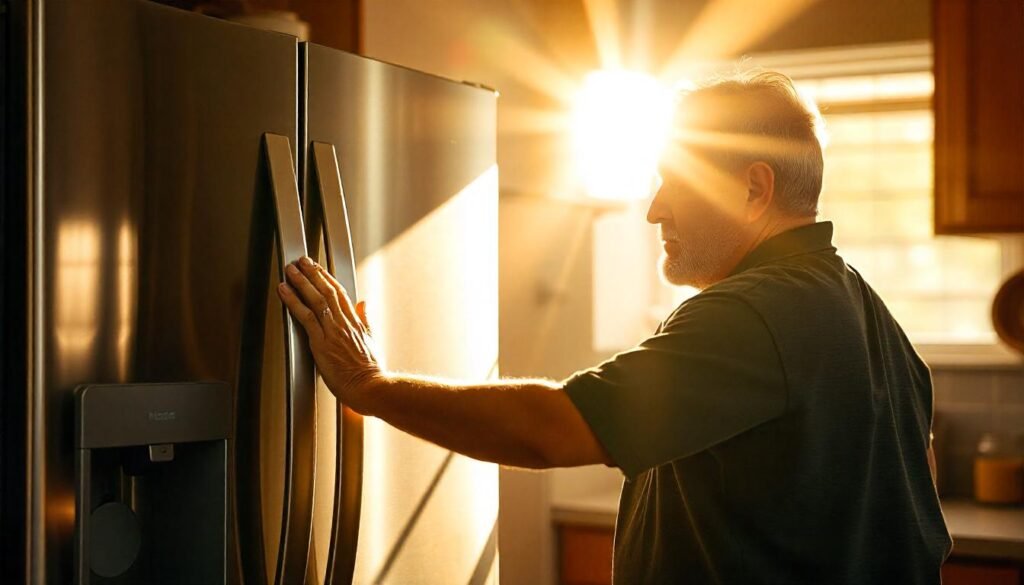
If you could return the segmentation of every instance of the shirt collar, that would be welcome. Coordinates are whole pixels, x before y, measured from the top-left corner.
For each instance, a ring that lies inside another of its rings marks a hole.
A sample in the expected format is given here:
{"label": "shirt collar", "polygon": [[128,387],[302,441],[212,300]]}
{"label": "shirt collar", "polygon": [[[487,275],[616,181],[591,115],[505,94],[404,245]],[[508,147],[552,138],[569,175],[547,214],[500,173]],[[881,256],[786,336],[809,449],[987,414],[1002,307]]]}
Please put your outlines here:
{"label": "shirt collar", "polygon": [[766,240],[759,245],[744,258],[729,275],[734,275],[756,266],[793,256],[828,250],[834,252],[835,248],[831,242],[833,234],[833,224],[829,221],[825,221],[802,226],[785,231]]}

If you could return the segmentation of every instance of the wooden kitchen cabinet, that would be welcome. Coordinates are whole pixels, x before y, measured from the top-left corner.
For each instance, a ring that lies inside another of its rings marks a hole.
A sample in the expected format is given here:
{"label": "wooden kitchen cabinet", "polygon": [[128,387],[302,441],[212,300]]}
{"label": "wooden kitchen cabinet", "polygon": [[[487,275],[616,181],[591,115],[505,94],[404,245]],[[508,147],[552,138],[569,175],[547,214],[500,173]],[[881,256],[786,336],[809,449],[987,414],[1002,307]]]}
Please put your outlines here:
{"label": "wooden kitchen cabinet", "polygon": [[613,532],[612,528],[563,524],[558,527],[559,557],[559,581],[561,585],[611,585],[613,544]]}
{"label": "wooden kitchen cabinet", "polygon": [[1024,232],[1024,3],[1020,0],[933,0],[935,151],[935,232],[940,234]]}
{"label": "wooden kitchen cabinet", "polygon": [[974,562],[951,559],[942,566],[942,585],[1024,585],[1024,573],[1020,566],[1012,565],[989,564],[982,562]]}

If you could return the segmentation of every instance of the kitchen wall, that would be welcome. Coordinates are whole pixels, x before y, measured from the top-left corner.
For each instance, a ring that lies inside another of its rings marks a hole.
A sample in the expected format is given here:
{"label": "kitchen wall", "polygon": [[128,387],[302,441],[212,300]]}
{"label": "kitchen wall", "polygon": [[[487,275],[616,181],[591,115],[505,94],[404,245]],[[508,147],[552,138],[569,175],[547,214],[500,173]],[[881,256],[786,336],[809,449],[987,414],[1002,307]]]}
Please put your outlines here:
{"label": "kitchen wall", "polygon": [[1003,432],[1011,438],[1024,435],[1024,371],[1019,367],[993,368],[951,368],[933,367],[936,422],[935,431],[940,493],[944,496],[970,497],[972,493],[972,473],[973,457],[980,437],[986,432]]}
{"label": "kitchen wall", "polygon": [[[565,138],[543,130],[545,115],[562,111],[567,105],[551,94],[566,80],[577,80],[599,63],[584,3],[577,0],[390,0],[363,3],[363,52],[369,56],[453,78],[480,82],[500,90],[498,151],[501,189],[499,240],[500,268],[500,346],[502,375],[560,379],[605,357],[592,351],[591,238],[593,209],[575,199],[563,173],[569,154]],[[726,1],[706,2],[589,0],[587,7],[613,7],[619,23],[617,32],[629,63],[645,63],[655,68],[673,54],[680,38],[710,34],[705,23],[718,20],[721,47],[730,47],[730,25],[737,35],[768,22],[757,34],[751,34],[740,51],[759,52],[928,39],[930,0],[891,2],[884,0],[788,0],[772,3]],[[618,472],[600,466],[542,473],[502,470],[500,537],[502,582],[552,584],[554,577],[554,551],[548,502],[616,489],[620,478]],[[1024,373],[1018,368],[935,368],[936,408],[945,427],[942,477],[947,493],[968,494],[970,487],[970,456],[981,432],[990,428],[1024,428]],[[764,5],[787,17],[774,22],[756,9]]]}

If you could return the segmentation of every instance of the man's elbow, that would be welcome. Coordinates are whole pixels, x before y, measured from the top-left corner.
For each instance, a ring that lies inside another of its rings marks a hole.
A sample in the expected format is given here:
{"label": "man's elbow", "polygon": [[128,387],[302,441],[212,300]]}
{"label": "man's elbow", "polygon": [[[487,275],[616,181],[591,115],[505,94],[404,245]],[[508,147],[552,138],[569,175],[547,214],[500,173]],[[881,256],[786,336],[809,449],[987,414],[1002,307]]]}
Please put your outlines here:
{"label": "man's elbow", "polygon": [[538,464],[537,468],[543,468],[572,467],[597,464],[602,464],[612,467],[616,466],[611,458],[594,436],[588,427],[582,433],[569,433],[559,432],[555,433],[546,440],[541,442],[535,449]]}
{"label": "man's elbow", "polygon": [[545,388],[543,392],[534,393],[529,414],[524,416],[522,420],[529,421],[523,429],[535,461],[531,467],[540,468],[571,467],[595,464],[615,465],[580,412],[564,391]]}

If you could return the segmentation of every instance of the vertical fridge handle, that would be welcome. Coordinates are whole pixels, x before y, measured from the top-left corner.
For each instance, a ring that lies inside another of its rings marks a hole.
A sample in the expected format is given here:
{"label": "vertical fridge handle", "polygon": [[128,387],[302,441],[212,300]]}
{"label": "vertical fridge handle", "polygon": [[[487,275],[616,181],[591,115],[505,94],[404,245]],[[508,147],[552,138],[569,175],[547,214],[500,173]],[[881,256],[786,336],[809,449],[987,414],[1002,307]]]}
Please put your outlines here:
{"label": "vertical fridge handle", "polygon": [[[363,420],[361,416],[338,401],[337,418],[340,428],[337,434],[335,477],[330,539],[324,585],[350,585],[353,577],[360,521],[363,465]],[[318,247],[321,225],[323,230],[328,270],[345,288],[354,302],[357,296],[355,265],[345,199],[335,149],[332,144],[316,142],[311,144],[314,180],[307,192],[307,237],[312,251]]]}
{"label": "vertical fridge handle", "polygon": [[[306,573],[312,530],[315,452],[315,381],[313,363],[306,336],[299,325],[282,304],[286,369],[286,392],[287,398],[284,491],[281,531],[274,584],[279,585],[302,584]],[[276,240],[279,262],[279,280],[285,280],[284,268],[307,254],[296,178],[288,137],[268,133],[263,135],[264,149],[274,202],[276,222]]]}

